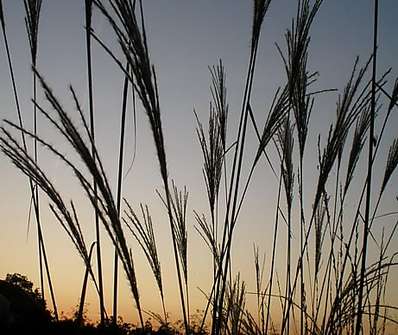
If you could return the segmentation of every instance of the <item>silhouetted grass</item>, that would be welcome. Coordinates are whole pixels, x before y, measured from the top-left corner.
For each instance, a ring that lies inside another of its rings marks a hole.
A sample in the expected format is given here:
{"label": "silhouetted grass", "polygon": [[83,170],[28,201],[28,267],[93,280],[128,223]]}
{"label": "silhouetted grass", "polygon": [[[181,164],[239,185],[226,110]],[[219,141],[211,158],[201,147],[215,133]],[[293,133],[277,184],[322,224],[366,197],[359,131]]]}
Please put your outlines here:
{"label": "silhouetted grass", "polygon": [[[389,312],[397,308],[388,305],[388,282],[391,268],[397,265],[391,243],[398,224],[388,233],[383,229],[380,238],[372,228],[385,192],[398,165],[398,139],[389,144],[382,141],[390,115],[397,106],[398,85],[395,81],[391,94],[385,91],[389,70],[380,76],[376,72],[376,51],[363,66],[357,58],[337,101],[335,121],[329,126],[325,137],[320,135],[314,149],[308,147],[314,143],[307,140],[312,131],[310,120],[318,93],[330,94],[331,89],[309,92],[318,77],[318,72],[309,72],[311,30],[323,1],[298,0],[296,15],[285,35],[286,49],[277,46],[284,64],[285,82],[277,89],[262,127],[257,124],[252,106],[252,95],[260,37],[271,0],[254,0],[248,66],[241,107],[235,134],[230,134],[227,122],[229,113],[226,85],[226,70],[221,60],[210,69],[210,89],[211,99],[208,122],[203,122],[195,110],[196,132],[203,158],[202,168],[209,213],[194,212],[197,231],[209,248],[213,263],[211,289],[206,293],[207,304],[199,322],[195,322],[190,313],[188,233],[188,190],[178,188],[169,175],[156,70],[151,61],[142,2],[115,0],[86,0],[86,33],[90,123],[87,122],[74,90],[70,90],[83,130],[79,130],[68,111],[64,109],[44,79],[34,68],[33,76],[38,79],[51,110],[47,111],[34,100],[34,108],[64,139],[83,164],[83,168],[37,133],[36,125],[32,132],[23,126],[5,31],[4,14],[0,3],[0,15],[16,101],[19,124],[8,121],[1,127],[0,148],[13,164],[44,192],[50,201],[50,209],[71,240],[83,260],[86,270],[77,322],[62,321],[54,324],[60,332],[98,332],[126,334],[145,333],[205,333],[208,320],[211,334],[359,334],[368,330],[372,334],[386,334],[388,323],[398,323]],[[121,213],[125,119],[129,84],[138,95],[151,130],[163,186],[162,190],[157,192],[167,211],[181,306],[182,329],[173,328],[168,320],[161,266],[152,217],[147,205],[140,205],[140,213],[125,199],[126,209]],[[253,293],[231,266],[233,245],[247,193],[264,154],[278,185],[275,201],[271,255],[267,261],[260,262],[260,246],[255,248],[254,258],[256,285]],[[94,108],[91,60],[91,39],[95,40],[118,65],[124,80],[120,134],[117,193],[115,200],[95,143],[94,130]],[[28,136],[66,164],[80,184],[97,216],[96,228],[98,276],[94,275],[90,265],[91,253],[87,249],[73,201],[66,202],[39,164],[36,154],[28,154],[24,138]],[[124,230],[125,224],[137,241],[150,266],[160,294],[163,316],[148,312],[162,324],[157,331],[144,320],[133,254],[127,242]],[[101,253],[99,223],[104,227],[115,248],[113,319],[106,319],[101,280]],[[140,326],[136,328],[117,323],[117,258],[120,258],[137,309]],[[92,277],[100,299],[101,324],[97,327],[83,325],[83,311],[88,274]],[[92,5],[107,19],[119,43],[122,53],[120,57],[91,28]],[[29,0],[26,4],[29,19],[27,23],[33,66],[37,52],[37,30],[39,7]],[[376,196],[370,191],[376,187],[370,171],[384,164],[382,179]],[[370,143],[367,160],[368,174],[364,178],[359,171],[366,141]],[[308,158],[318,168],[311,178],[304,178],[304,164]],[[247,296],[255,294],[258,309],[253,315],[247,306]],[[389,146],[386,163],[377,160],[377,154],[382,146]],[[247,149],[250,130],[258,138],[257,146],[251,151]],[[279,269],[275,261],[281,254],[286,260],[285,268]],[[367,250],[372,242],[377,258],[368,259]],[[304,198],[305,191],[314,184],[313,198]],[[278,320],[270,313],[273,308],[280,308],[281,315]],[[16,139],[13,130],[20,131],[23,136],[21,145]],[[375,129],[375,117],[383,117],[380,129]],[[305,156],[310,151],[318,153],[318,160]],[[286,228],[285,247],[281,242],[281,230]],[[361,194],[348,202],[348,197],[359,190]],[[275,149],[277,156],[268,155],[269,149]],[[294,241],[299,246],[297,252],[292,251]],[[386,109],[381,102],[386,99],[388,103]],[[371,63],[373,70],[369,79]],[[268,268],[269,276],[263,274]]]}

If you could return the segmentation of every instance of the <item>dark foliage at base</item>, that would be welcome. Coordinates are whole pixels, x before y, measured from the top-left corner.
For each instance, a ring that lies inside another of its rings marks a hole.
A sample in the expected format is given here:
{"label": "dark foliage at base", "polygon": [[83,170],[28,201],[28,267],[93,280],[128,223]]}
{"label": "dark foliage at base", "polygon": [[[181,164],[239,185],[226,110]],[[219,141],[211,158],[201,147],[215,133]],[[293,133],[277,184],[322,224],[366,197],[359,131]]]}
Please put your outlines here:
{"label": "dark foliage at base", "polygon": [[[0,335],[30,334],[51,335],[89,335],[93,334],[116,335],[143,334],[171,334],[176,335],[182,333],[182,325],[180,320],[173,324],[165,324],[155,328],[148,319],[143,328],[138,328],[133,324],[125,322],[120,317],[115,324],[111,318],[102,324],[95,324],[86,320],[78,321],[74,318],[63,318],[57,321],[46,308],[46,302],[42,298],[40,293],[37,289],[33,290],[33,283],[29,281],[27,277],[17,273],[14,274],[8,274],[5,280],[0,280]],[[199,327],[194,322],[190,334],[204,334],[207,333],[198,331]]]}

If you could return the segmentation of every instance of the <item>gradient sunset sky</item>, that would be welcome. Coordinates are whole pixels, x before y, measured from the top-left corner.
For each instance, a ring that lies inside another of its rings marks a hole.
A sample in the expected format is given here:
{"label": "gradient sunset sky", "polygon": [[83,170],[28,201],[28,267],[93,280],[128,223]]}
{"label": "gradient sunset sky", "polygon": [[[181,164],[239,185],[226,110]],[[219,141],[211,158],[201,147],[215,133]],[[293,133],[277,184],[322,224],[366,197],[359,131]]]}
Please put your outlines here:
{"label": "gradient sunset sky", "polygon": [[[207,214],[208,208],[202,172],[202,157],[195,131],[194,108],[202,121],[207,121],[210,95],[209,87],[210,79],[208,67],[222,59],[227,73],[228,102],[230,106],[229,143],[233,143],[242,97],[250,44],[252,0],[143,0],[151,58],[156,68],[170,177],[180,186],[186,185],[190,194],[188,208],[191,311],[204,308],[205,300],[199,288],[208,293],[211,284],[212,266],[210,254],[194,228],[193,210]],[[372,51],[373,0],[325,0],[311,30],[309,69],[321,74],[313,90],[335,88],[341,93],[352,69],[356,56],[360,56],[360,63],[364,65]],[[87,113],[87,84],[83,0],[43,0],[39,37],[38,68],[66,109],[73,113],[72,100],[67,88],[72,83]],[[13,272],[25,274],[38,287],[39,281],[35,223],[32,219],[29,232],[27,226],[30,200],[27,179],[11,165],[3,153],[0,157],[0,173],[2,180],[0,190],[0,279]],[[180,317],[175,267],[173,262],[169,227],[163,206],[155,192],[162,187],[155,150],[146,116],[139,106],[137,113],[137,149],[134,164],[123,185],[123,194],[138,210],[140,202],[149,204],[152,213],[164,278],[167,310],[176,318]],[[266,277],[271,251],[277,181],[264,161],[256,172],[240,217],[234,241],[233,270],[241,271],[249,291],[254,291],[253,243],[259,245],[261,253],[266,253]],[[97,145],[110,181],[116,192],[116,175],[123,74],[101,47],[93,42],[93,64]],[[276,89],[286,80],[282,61],[275,42],[285,51],[284,34],[296,12],[297,0],[273,0],[263,26],[252,101],[257,120],[262,125]],[[47,199],[43,196],[41,202],[45,241],[59,307],[69,315],[78,303],[84,271],[83,264],[71,242],[49,211]],[[23,0],[4,0],[3,4],[8,35],[25,125],[32,128],[30,52],[25,30]],[[309,145],[312,149],[306,153],[305,170],[307,213],[311,208],[314,190],[317,159],[316,146],[318,133],[322,134],[325,143],[329,124],[334,120],[338,93],[327,93],[317,98],[310,126]],[[391,84],[398,74],[398,0],[382,0],[380,4],[379,51],[378,69],[380,73],[392,67],[386,91],[391,91]],[[40,150],[39,161],[66,199],[75,199],[87,243],[94,240],[92,213],[79,185],[68,170],[48,152]],[[138,281],[144,309],[159,312],[161,308],[156,286],[143,255],[130,235],[129,240],[136,255]],[[4,46],[1,37],[0,60],[0,118],[17,121]],[[103,261],[107,310],[111,315],[113,250],[109,239],[103,231]],[[397,109],[389,122],[375,175],[375,190],[379,190],[380,180],[383,176],[388,146],[398,134]],[[133,320],[136,316],[131,295],[121,271],[120,276],[120,312],[125,320]],[[93,21],[95,32],[121,56],[107,21],[95,10]],[[378,214],[397,210],[398,176],[394,174]],[[38,134],[70,155],[74,154],[49,125],[39,118]],[[133,121],[130,113],[127,131],[125,169],[131,164],[134,144]],[[97,299],[91,284],[89,291],[89,318],[98,319]],[[374,229],[379,236],[383,224],[389,232],[398,217],[392,216]],[[365,170],[360,170],[358,182],[350,196],[355,201]],[[257,145],[252,129],[248,139],[249,156]],[[392,303],[398,304],[397,285],[390,286]],[[277,260],[281,272],[284,267],[284,245]],[[391,253],[398,251],[398,239],[393,238]],[[47,107],[41,89],[37,101]],[[395,270],[390,283],[398,282],[398,274]]]}

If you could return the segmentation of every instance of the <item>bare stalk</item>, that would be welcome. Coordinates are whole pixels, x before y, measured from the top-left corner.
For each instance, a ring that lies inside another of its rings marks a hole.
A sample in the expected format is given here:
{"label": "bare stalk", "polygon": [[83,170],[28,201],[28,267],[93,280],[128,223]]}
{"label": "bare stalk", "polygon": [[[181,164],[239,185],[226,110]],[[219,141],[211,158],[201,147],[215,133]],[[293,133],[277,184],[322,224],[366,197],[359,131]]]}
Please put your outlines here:
{"label": "bare stalk", "polygon": [[371,204],[371,187],[372,181],[373,159],[374,128],[376,108],[376,82],[377,60],[377,45],[378,23],[378,0],[374,0],[374,20],[373,53],[372,85],[371,107],[370,124],[369,135],[368,170],[367,181],[366,202],[363,235],[363,243],[362,248],[363,252],[359,284],[358,307],[355,332],[356,335],[360,335],[362,327],[363,303],[363,295],[366,266],[366,260],[368,243],[370,210]]}
{"label": "bare stalk", "polygon": [[[95,161],[94,150],[95,152],[95,130],[94,107],[92,72],[91,40],[92,14],[93,0],[85,0],[85,9],[86,31],[86,45],[87,67],[88,88],[90,133],[92,140],[91,153]],[[105,320],[105,312],[103,282],[102,267],[101,244],[99,217],[97,210],[97,206],[94,206],[95,214],[96,253],[97,259],[97,266],[99,290],[100,323],[103,324]],[[94,194],[97,194],[97,185],[96,180],[93,175]]]}
{"label": "bare stalk", "polygon": [[[116,198],[117,204],[117,210],[120,216],[122,192],[123,166],[124,148],[125,126],[126,113],[127,109],[128,89],[128,85],[129,81],[127,76],[125,76],[123,90],[122,104],[120,133],[119,154],[118,168],[117,183],[117,194]],[[115,247],[114,258],[114,276],[113,299],[113,322],[115,325],[117,321],[118,281],[118,253]],[[128,63],[126,67],[126,72],[129,72],[129,68]],[[133,95],[134,93],[134,86],[133,88]]]}

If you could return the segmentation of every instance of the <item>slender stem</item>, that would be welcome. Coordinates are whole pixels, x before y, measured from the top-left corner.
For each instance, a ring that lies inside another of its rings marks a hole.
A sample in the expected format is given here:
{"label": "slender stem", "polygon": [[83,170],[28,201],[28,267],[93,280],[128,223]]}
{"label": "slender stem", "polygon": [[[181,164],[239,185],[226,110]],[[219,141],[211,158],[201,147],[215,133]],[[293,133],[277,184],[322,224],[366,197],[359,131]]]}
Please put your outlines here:
{"label": "slender stem", "polygon": [[[254,74],[256,56],[258,43],[256,43],[253,47],[251,52],[245,89],[243,100],[237,140],[237,145],[234,156],[234,161],[232,167],[232,173],[230,181],[230,187],[228,197],[226,217],[224,228],[220,261],[220,275],[217,279],[217,283],[215,299],[215,304],[213,312],[213,325],[212,334],[219,334],[221,330],[221,320],[226,284],[226,278],[230,263],[229,261],[232,242],[232,236],[235,220],[235,214],[237,202],[240,176],[243,158],[243,153],[247,124],[248,114],[248,105],[250,98]],[[225,269],[223,269],[224,256],[225,258]],[[232,211],[230,211],[231,199],[232,201]],[[230,221],[228,221],[228,216],[230,216]]]}
{"label": "slender stem", "polygon": [[[77,324],[81,324],[83,320],[84,306],[86,294],[88,278],[91,271],[90,266],[86,265],[85,275],[84,276],[81,294],[80,300],[78,313],[76,318],[76,322]],[[90,263],[92,255],[94,248],[95,243],[94,241],[91,245],[88,258],[88,259]]]}
{"label": "slender stem", "polygon": [[280,199],[282,180],[282,172],[279,178],[278,196],[277,203],[277,207],[275,217],[275,225],[274,229],[273,246],[272,251],[271,268],[270,272],[269,289],[268,299],[267,310],[265,328],[265,334],[267,334],[270,315],[271,298],[272,294],[273,279],[274,269],[275,258],[277,239],[278,226],[279,218],[279,209]]}
{"label": "slender stem", "polygon": [[41,243],[43,254],[42,252],[44,263],[46,270],[47,279],[49,284],[50,296],[53,304],[54,312],[55,319],[58,321],[58,311],[56,303],[55,295],[52,283],[50,272],[49,265],[47,257],[45,250],[45,246],[42,234],[41,226],[39,225],[38,224],[39,237],[41,241]]}
{"label": "slender stem", "polygon": [[[300,183],[299,187],[300,207],[300,250],[303,250],[304,238],[304,224],[305,226],[304,217],[304,205],[303,200],[304,202],[303,195],[303,158],[301,155],[300,160],[300,167],[299,165],[300,172],[299,183]],[[301,305],[300,312],[300,334],[303,334],[303,326],[304,312],[303,308],[304,298],[304,268],[302,258],[300,264],[300,307]],[[288,319],[289,321],[289,316]]]}
{"label": "slender stem", "polygon": [[[366,192],[367,186],[367,180],[365,180],[358,203],[355,216],[348,240],[345,244],[345,249],[349,250],[352,244],[354,234],[357,228],[357,224],[356,223],[359,217],[361,205]],[[389,109],[384,119],[383,124],[381,128],[373,154],[372,161],[372,165],[376,158],[386,126],[392,111],[392,109]],[[340,272],[342,275],[345,271],[345,269],[349,258],[349,254],[350,253],[346,252],[341,266]],[[337,292],[341,292],[343,284],[343,276],[340,276],[339,281],[337,287]],[[341,204],[338,217],[340,220],[340,224],[342,224],[343,214],[342,216],[343,206]],[[342,199],[342,204],[345,201],[348,190],[345,190]],[[329,322],[326,326],[327,328],[332,326]],[[384,90],[383,93],[385,94],[391,99],[387,93]],[[333,250],[331,250],[329,256],[330,258]],[[379,89],[381,89],[381,85],[377,85]],[[376,213],[377,205],[376,206],[374,214]],[[371,221],[373,223],[373,217]],[[336,234],[336,231],[333,233]]]}
{"label": "slender stem", "polygon": [[[41,295],[44,301],[44,284],[43,263],[42,261],[44,257],[47,275],[54,311],[55,316],[58,321],[57,307],[53,290],[50,272],[48,266],[42,234],[40,222],[40,218],[35,189],[32,178],[29,178],[29,183],[31,195],[32,201],[33,199],[33,204],[38,231],[38,247],[39,267],[40,275]],[[17,113],[19,125],[21,130],[21,135],[23,147],[24,151],[27,152],[27,148],[26,141],[23,124],[22,115],[19,100],[15,77],[12,63],[11,54],[9,47],[4,18],[2,15],[1,20],[2,32],[4,40],[7,57],[8,64],[15,104]],[[35,79],[34,82],[34,96],[36,96],[36,92]],[[0,1],[0,7],[2,4]]]}
{"label": "slender stem", "polygon": [[[51,275],[47,259],[47,256],[44,241],[41,225],[40,213],[39,192],[39,188],[37,184],[38,183],[34,183],[33,188],[34,189],[33,200],[38,231],[39,262],[40,272],[40,278],[42,287],[44,287],[43,268],[42,260],[44,259],[44,264],[45,268],[50,291],[50,295],[54,310],[54,314],[57,321],[58,319],[58,314],[54,290],[52,284]],[[37,129],[37,107],[36,103],[33,104],[34,124],[34,159],[36,166],[38,163],[38,152]],[[33,74],[33,101],[37,101],[37,82],[36,71]],[[36,59],[33,59],[33,67],[36,68]],[[44,291],[42,291],[42,297],[44,301]]]}
{"label": "slender stem", "polygon": [[174,221],[172,212],[172,208],[171,199],[167,175],[163,175],[162,177],[166,195],[166,202],[167,206],[170,225],[172,237],[174,257],[175,261],[177,275],[179,288],[180,297],[182,310],[183,314],[184,324],[186,334],[189,334],[189,326],[188,322],[185,302],[183,286],[182,281],[181,270],[179,262],[177,246],[176,239],[176,235],[174,225]]}
{"label": "slender stem", "polygon": [[[89,105],[90,125],[90,133],[92,140],[92,156],[95,161],[95,131],[94,108],[93,90],[92,71],[91,42],[91,30],[92,8],[93,0],[85,0],[86,28],[86,42],[87,64],[88,86]],[[95,205],[95,224],[96,242],[98,277],[99,293],[100,315],[100,321],[103,325],[105,318],[104,298],[101,253],[101,243],[99,219],[98,206]],[[98,197],[97,183],[93,175],[93,185],[95,197]]]}
{"label": "slender stem", "polygon": [[[43,267],[43,253],[44,253],[40,230],[39,228],[40,224],[40,214],[39,195],[39,191],[37,183],[33,183],[33,187],[34,191],[32,195],[33,197],[34,208],[36,215],[36,220],[38,227],[37,231],[38,245],[39,262],[40,280],[42,292],[42,298],[45,302],[44,284]],[[37,109],[36,104],[33,104],[33,115],[34,135],[37,136]],[[36,74],[34,71],[33,76],[33,99],[36,103],[37,88],[36,85],[37,83],[36,78]],[[38,163],[38,159],[37,140],[35,136],[34,141],[34,161],[36,165]],[[34,59],[33,63],[33,67],[36,68],[36,62]]]}
{"label": "slender stem", "polygon": [[[8,64],[11,80],[14,97],[14,99],[16,107],[18,119],[20,127],[23,128],[23,122],[18,95],[15,78],[13,68],[9,46],[6,31],[5,25],[2,21],[2,30],[5,46],[7,56]],[[21,134],[23,145],[24,150],[27,151],[27,148],[25,135],[23,131],[21,131]],[[34,193],[32,191],[32,198]]]}
{"label": "slender stem", "polygon": [[[43,257],[45,261],[45,268],[50,290],[50,294],[54,309],[54,313],[57,320],[58,320],[58,314],[55,300],[55,296],[52,283],[51,276],[47,260],[46,250],[45,248],[41,225],[40,211],[39,188],[36,182],[33,185],[34,190],[33,199],[36,220],[38,228],[38,238],[39,260],[40,278],[42,290],[42,294],[43,302],[45,299],[44,292]],[[35,71],[33,71],[33,101],[35,102],[33,105],[33,113],[34,141],[34,161],[37,166],[38,163],[38,152],[37,129],[37,107],[36,103],[37,99],[37,76]],[[36,69],[37,61],[37,55],[32,53],[32,60],[33,68]]]}
{"label": "slender stem", "polygon": [[[287,232],[288,230],[287,239],[287,257],[286,276],[286,296],[290,299],[292,299],[291,284],[291,210],[289,207],[288,212],[288,223]],[[287,324],[287,329],[289,329],[290,325],[290,321],[288,317]]]}
{"label": "slender stem", "polygon": [[371,187],[372,181],[373,159],[374,128],[376,108],[376,82],[377,60],[377,45],[378,23],[378,0],[375,0],[374,17],[373,56],[373,63],[371,105],[371,116],[369,134],[368,170],[367,182],[366,201],[363,235],[363,251],[359,285],[358,306],[355,334],[359,335],[362,328],[362,319],[363,311],[362,309],[364,284],[366,267],[366,260],[368,243],[370,211],[371,203]]}
{"label": "slender stem", "polygon": [[[42,245],[40,238],[39,228],[38,230],[37,228],[38,249],[39,267],[40,282],[41,292],[41,297],[44,303],[45,299],[44,283],[43,266]],[[36,212],[36,208],[34,208],[35,213]]]}
{"label": "slender stem", "polygon": [[187,319],[187,323],[189,327],[190,324],[190,308],[189,295],[189,291],[188,278],[186,278],[185,283],[186,300]]}
{"label": "slender stem", "polygon": [[[125,126],[126,112],[127,108],[128,88],[128,76],[125,76],[124,80],[123,93],[122,103],[121,124],[119,150],[118,174],[117,191],[117,210],[120,218],[121,197],[122,191],[123,168],[124,150]],[[117,250],[115,247],[114,258],[114,288],[113,295],[113,323],[116,324],[117,320],[117,311],[118,289],[118,255]],[[126,67],[126,72],[130,71],[128,64]],[[133,89],[133,95],[134,93],[134,86]]]}

